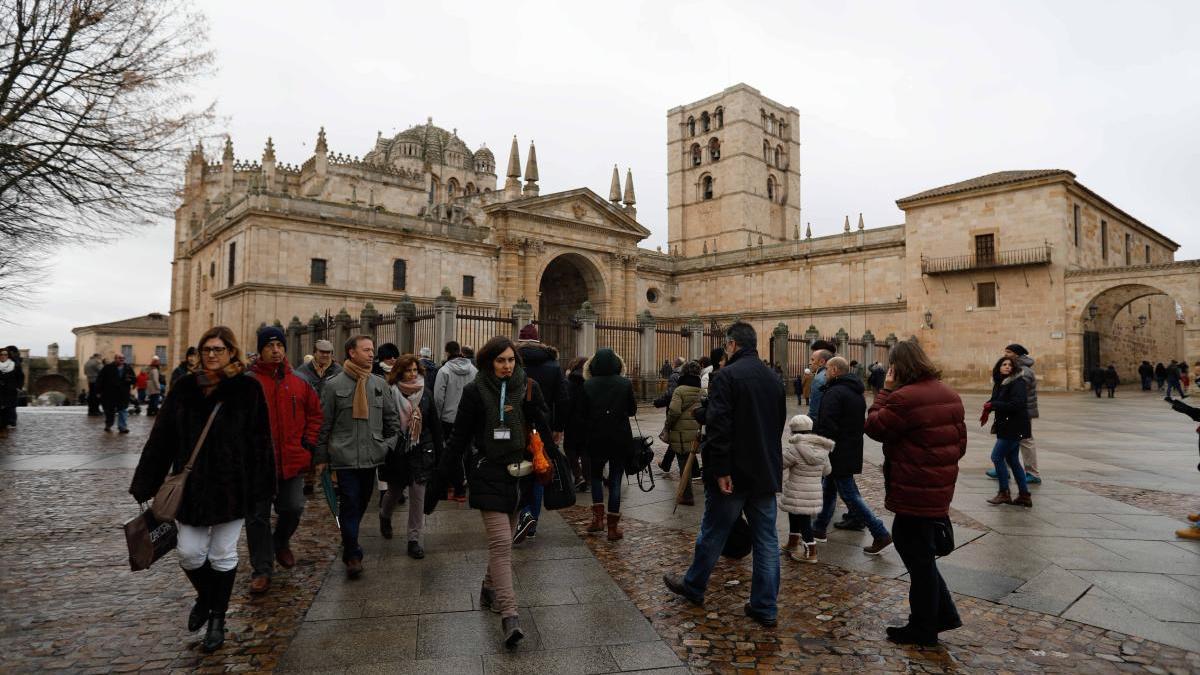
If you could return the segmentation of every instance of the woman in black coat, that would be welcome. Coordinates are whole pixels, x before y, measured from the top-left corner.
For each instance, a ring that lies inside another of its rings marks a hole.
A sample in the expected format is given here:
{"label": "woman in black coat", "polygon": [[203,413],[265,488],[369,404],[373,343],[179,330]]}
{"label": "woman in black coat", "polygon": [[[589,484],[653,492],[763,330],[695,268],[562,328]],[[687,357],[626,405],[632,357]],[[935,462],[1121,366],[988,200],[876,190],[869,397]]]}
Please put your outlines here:
{"label": "woman in black coat", "polygon": [[1113,364],[1110,364],[1105,371],[1104,384],[1108,392],[1108,398],[1115,398],[1115,390],[1120,382],[1119,376]]}
{"label": "woman in black coat", "polygon": [[179,532],[177,548],[180,564],[199,595],[187,619],[190,632],[208,624],[202,647],[211,653],[224,643],[225,614],[236,576],[238,539],[244,520],[257,502],[270,500],[274,496],[276,473],[268,410],[262,389],[255,378],[245,376],[236,339],[229,327],[219,326],[206,331],[199,341],[202,369],[181,378],[165,400],[144,447],[128,492],[141,504],[153,498],[169,472],[177,473],[185,467],[209,419],[211,426],[188,477],[176,519]]}
{"label": "woman in black coat", "polygon": [[478,370],[475,379],[464,387],[450,440],[439,464],[440,474],[448,477],[454,474],[453,467],[466,455],[470,508],[480,510],[488,541],[488,563],[480,594],[480,606],[501,614],[505,646],[512,650],[524,636],[519,621],[512,571],[512,538],[521,494],[532,489],[532,476],[522,463],[532,458],[528,447],[529,431],[536,430],[549,452],[553,445],[546,403],[536,382],[526,376],[514,343],[507,337],[499,336],[491,339],[478,351],[476,359]]}
{"label": "woman in black coat", "polygon": [[[985,417],[993,411],[996,415],[993,429],[997,439],[991,455],[999,482],[999,493],[987,502],[994,505],[1010,504],[1033,507],[1019,453],[1021,439],[1031,437],[1031,425],[1028,413],[1026,384],[1021,375],[1021,369],[1013,358],[1003,357],[998,360],[993,369],[994,386],[991,398],[984,408]],[[1006,466],[1011,467],[1020,494],[1015,500],[1011,498],[1008,482],[1008,470]]]}
{"label": "woman in black coat", "polygon": [[578,357],[568,365],[567,376],[568,403],[563,441],[563,448],[575,472],[576,490],[582,492],[588,489],[590,473],[590,458],[584,450],[587,430],[584,394],[584,366],[588,360],[584,357]]}
{"label": "woman in black coat", "polygon": [[19,352],[14,356],[15,347],[7,347],[0,350],[0,431],[5,431],[9,426],[16,427],[16,410],[18,403],[20,389],[24,386],[25,378],[19,359]]}
{"label": "woman in black coat", "polygon": [[[612,349],[602,348],[585,365],[584,401],[587,429],[586,451],[591,461],[592,507],[592,520],[587,529],[590,533],[603,531],[607,525],[607,541],[615,541],[624,537],[620,527],[620,493],[625,463],[632,441],[632,432],[628,418],[636,414],[636,402],[631,381],[621,375],[624,363]],[[603,470],[607,463],[609,498],[607,515],[604,504],[604,481]]]}

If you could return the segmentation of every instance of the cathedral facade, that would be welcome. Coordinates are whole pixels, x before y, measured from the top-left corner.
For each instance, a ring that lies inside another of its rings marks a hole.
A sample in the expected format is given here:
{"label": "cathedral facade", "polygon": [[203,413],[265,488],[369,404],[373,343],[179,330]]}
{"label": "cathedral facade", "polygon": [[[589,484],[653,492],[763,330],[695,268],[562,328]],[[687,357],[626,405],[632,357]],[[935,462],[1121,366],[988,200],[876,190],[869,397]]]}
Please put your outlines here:
{"label": "cathedral facade", "polygon": [[1154,360],[1200,356],[1200,266],[1174,262],[1175,243],[1080,184],[1068,170],[1004,171],[929,190],[896,201],[906,216],[903,224],[868,229],[847,216],[842,234],[814,238],[801,217],[800,114],[743,83],[667,112],[668,242],[665,252],[638,247],[651,233],[638,222],[632,173],[614,170],[607,199],[585,187],[541,195],[535,147],[511,142],[502,183],[493,153],[427,121],[388,139],[381,136],[361,158],[330,152],[322,129],[313,155],[298,167],[278,162],[269,138],[259,161],[238,161],[228,138],[219,161],[210,161],[199,146],[189,158],[176,224],[170,325],[173,360],[210,325],[227,324],[249,345],[260,323],[394,305],[404,299],[430,303],[447,288],[462,308],[504,308],[525,300],[539,319],[570,319],[586,300],[601,317],[629,321],[638,315],[680,320],[693,316],[713,326],[739,318],[755,323],[764,344],[772,333],[870,336],[882,346],[887,336],[920,338],[959,386],[986,386],[993,361],[1005,344],[1021,341],[1039,361],[1039,374],[1047,388],[1078,388],[1090,364],[1113,361],[1127,374],[1143,358]]}

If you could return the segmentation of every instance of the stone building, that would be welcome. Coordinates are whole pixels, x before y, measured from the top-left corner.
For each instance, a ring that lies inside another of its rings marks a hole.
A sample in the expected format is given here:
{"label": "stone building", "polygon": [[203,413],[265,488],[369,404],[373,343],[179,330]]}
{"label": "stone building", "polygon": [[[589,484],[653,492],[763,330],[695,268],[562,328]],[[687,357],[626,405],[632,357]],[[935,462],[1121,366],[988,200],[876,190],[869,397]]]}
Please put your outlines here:
{"label": "stone building", "polygon": [[[847,216],[840,234],[815,238],[801,217],[799,113],[742,84],[667,112],[668,242],[666,253],[637,246],[650,232],[638,222],[632,174],[614,167],[607,200],[584,187],[542,195],[535,147],[529,144],[523,170],[519,145],[513,138],[501,185],[493,153],[427,121],[387,139],[381,135],[361,159],[331,152],[322,128],[312,156],[298,166],[279,163],[269,138],[259,161],[238,161],[228,138],[219,161],[209,161],[199,145],[190,157],[176,227],[170,325],[173,360],[211,324],[229,324],[247,344],[260,323],[369,313],[411,301],[425,308],[450,295],[466,311],[503,311],[527,300],[531,315],[566,330],[586,300],[602,321],[714,327],[740,317],[759,327],[764,355],[798,369],[811,335],[839,336],[864,360],[886,360],[886,342],[914,335],[929,347],[956,385],[982,387],[1002,346],[1015,341],[1031,348],[1046,388],[1078,388],[1088,364],[1113,361],[1126,374],[1140,361],[1200,356],[1200,266],[1173,261],[1178,245],[1079,183],[1070,171],[1004,171],[914,194],[896,202],[905,213],[905,223],[871,229]],[[643,344],[641,360],[666,358]]]}
{"label": "stone building", "polygon": [[147,315],[106,323],[73,328],[72,332],[75,336],[75,361],[72,365],[77,370],[72,381],[87,383],[83,370],[85,364],[92,354],[100,353],[106,362],[111,361],[116,353],[124,353],[127,363],[139,369],[149,364],[152,357],[157,355],[165,368],[171,367],[168,357],[181,360],[186,348],[168,354],[169,336],[169,316],[155,312]]}

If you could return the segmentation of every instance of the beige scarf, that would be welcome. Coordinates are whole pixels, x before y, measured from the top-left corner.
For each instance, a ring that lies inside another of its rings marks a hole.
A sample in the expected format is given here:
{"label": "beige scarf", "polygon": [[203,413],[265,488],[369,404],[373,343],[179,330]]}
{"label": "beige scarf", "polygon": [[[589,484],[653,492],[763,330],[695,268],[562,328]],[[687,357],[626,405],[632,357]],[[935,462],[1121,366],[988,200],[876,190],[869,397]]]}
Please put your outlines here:
{"label": "beige scarf", "polygon": [[371,374],[370,368],[361,368],[348,359],[342,363],[344,371],[350,376],[356,378],[357,382],[352,403],[352,418],[365,420],[369,419],[369,404],[367,396],[366,387]]}

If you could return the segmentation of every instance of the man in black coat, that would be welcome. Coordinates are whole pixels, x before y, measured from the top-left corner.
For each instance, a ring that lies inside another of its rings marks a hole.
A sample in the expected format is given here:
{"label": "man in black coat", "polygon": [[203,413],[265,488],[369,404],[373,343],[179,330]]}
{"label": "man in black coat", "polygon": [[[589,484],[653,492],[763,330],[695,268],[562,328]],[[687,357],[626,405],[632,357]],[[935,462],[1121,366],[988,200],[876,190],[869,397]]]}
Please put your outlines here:
{"label": "man in black coat", "polygon": [[102,368],[97,379],[97,384],[105,417],[105,432],[111,432],[115,416],[120,433],[129,433],[126,410],[129,402],[131,387],[135,384],[136,376],[132,367],[125,363],[124,354],[117,352],[112,361]]}
{"label": "man in black coat", "polygon": [[1105,384],[1106,369],[1097,364],[1088,372],[1088,378],[1096,398],[1100,398],[1102,390]]}
{"label": "man in black coat", "polygon": [[865,523],[873,537],[872,544],[862,550],[869,555],[878,555],[892,544],[892,539],[884,523],[875,516],[859,492],[854,476],[863,472],[863,438],[866,408],[863,382],[850,372],[845,358],[835,356],[826,363],[828,378],[822,393],[821,406],[812,432],[833,441],[835,445],[830,455],[831,473],[823,481],[823,507],[813,524],[815,541],[825,543],[827,528],[832,518],[839,494],[855,520]]}
{"label": "man in black coat", "polygon": [[1138,369],[1138,373],[1141,380],[1142,390],[1147,391],[1151,391],[1151,385],[1154,375],[1154,369],[1148,361],[1143,360]]}
{"label": "man in black coat", "polygon": [[[564,374],[558,359],[558,353],[556,349],[539,341],[537,325],[528,324],[519,331],[517,350],[522,360],[526,375],[537,382],[549,410],[548,418],[553,434],[554,446],[561,447],[568,409],[567,386]],[[524,502],[514,537],[514,544],[518,544],[526,538],[536,538],[537,522],[541,511],[544,489],[542,485],[535,483],[534,488],[522,497]]]}
{"label": "man in black coat", "polygon": [[709,578],[735,523],[744,512],[748,520],[753,544],[754,563],[750,600],[744,607],[745,614],[768,628],[776,625],[780,569],[775,494],[782,489],[782,433],[786,419],[786,392],[777,375],[758,357],[756,333],[751,325],[737,321],[725,332],[727,363],[711,378],[705,419],[707,436],[702,449],[704,479],[706,487],[705,506],[693,560],[685,576],[666,574],[663,578],[668,589],[696,604],[702,604]]}

